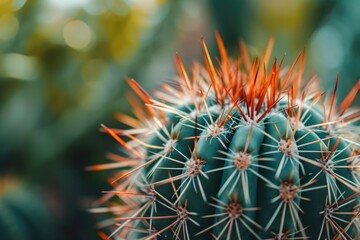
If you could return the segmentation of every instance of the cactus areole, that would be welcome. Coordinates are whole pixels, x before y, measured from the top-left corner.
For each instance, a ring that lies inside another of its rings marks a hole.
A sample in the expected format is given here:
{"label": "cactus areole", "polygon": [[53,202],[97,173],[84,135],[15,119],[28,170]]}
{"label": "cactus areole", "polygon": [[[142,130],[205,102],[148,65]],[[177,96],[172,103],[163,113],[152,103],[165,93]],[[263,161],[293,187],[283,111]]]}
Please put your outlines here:
{"label": "cactus areole", "polygon": [[329,95],[319,90],[317,79],[304,80],[305,50],[301,53],[292,66],[284,67],[282,61],[269,62],[274,41],[270,40],[269,45],[262,58],[251,60],[244,44],[240,44],[240,58],[229,59],[221,38],[218,34],[217,39],[221,59],[212,59],[202,39],[204,65],[195,63],[188,74],[181,60],[177,55],[178,77],[175,81],[165,84],[151,96],[132,79],[128,82],[138,97],[131,99],[135,117],[118,114],[117,119],[130,127],[123,130],[103,126],[102,130],[112,136],[121,146],[122,155],[110,155],[111,163],[94,166],[89,170],[112,170],[111,182],[114,189],[105,193],[100,202],[105,206],[99,210],[112,212],[112,217],[101,225],[100,235],[105,239],[309,239],[359,239],[360,156],[359,129],[354,123],[360,119],[360,110],[351,107],[360,89],[360,81],[342,102],[337,102],[336,93],[339,81],[337,77],[334,89]]}

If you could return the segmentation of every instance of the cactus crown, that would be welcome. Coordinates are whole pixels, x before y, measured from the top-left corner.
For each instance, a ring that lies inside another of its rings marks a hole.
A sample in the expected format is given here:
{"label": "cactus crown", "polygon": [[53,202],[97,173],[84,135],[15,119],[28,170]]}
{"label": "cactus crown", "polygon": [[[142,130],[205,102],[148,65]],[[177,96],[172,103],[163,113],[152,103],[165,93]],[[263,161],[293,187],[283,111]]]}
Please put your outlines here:
{"label": "cactus crown", "polygon": [[132,129],[120,130],[103,126],[103,131],[111,135],[121,146],[122,154],[109,156],[113,163],[94,166],[89,170],[116,169],[112,182],[114,189],[103,196],[100,202],[109,206],[102,210],[114,212],[116,218],[112,220],[114,226],[109,237],[133,239],[254,239],[352,239],[359,236],[359,129],[352,124],[360,118],[359,110],[350,108],[360,88],[360,81],[341,104],[336,105],[337,77],[333,94],[328,97],[318,89],[316,77],[304,84],[303,77],[305,50],[301,53],[290,68],[283,68],[283,59],[278,63],[276,59],[270,67],[269,62],[274,41],[271,40],[262,60],[256,59],[252,62],[243,42],[241,46],[241,57],[237,60],[229,59],[221,37],[216,35],[221,56],[216,68],[203,39],[202,42],[205,66],[195,63],[189,76],[181,60],[177,55],[179,77],[173,82],[165,85],[152,97],[133,80],[128,82],[139,98],[131,98],[134,109],[135,118],[118,113],[117,118]]}

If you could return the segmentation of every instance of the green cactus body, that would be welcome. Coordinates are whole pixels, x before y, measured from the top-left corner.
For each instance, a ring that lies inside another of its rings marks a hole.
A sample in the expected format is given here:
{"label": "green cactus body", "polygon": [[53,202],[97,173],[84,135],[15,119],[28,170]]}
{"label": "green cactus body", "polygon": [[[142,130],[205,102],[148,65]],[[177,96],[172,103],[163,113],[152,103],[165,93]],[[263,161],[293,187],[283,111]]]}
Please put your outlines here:
{"label": "green cactus body", "polygon": [[[109,237],[119,236],[129,239],[324,239],[354,239],[359,237],[359,151],[358,129],[350,124],[359,118],[359,111],[348,110],[359,89],[355,89],[339,107],[335,107],[335,91],[329,105],[321,101],[323,95],[312,85],[301,87],[304,58],[304,53],[297,59],[301,59],[300,68],[296,70],[297,61],[288,72],[280,74],[282,63],[277,67],[276,61],[268,74],[265,69],[269,56],[262,61],[255,60],[252,68],[245,52],[239,62],[229,60],[220,38],[218,38],[222,60],[216,70],[203,42],[206,69],[197,65],[193,71],[193,77],[191,82],[179,58],[180,79],[176,87],[172,87],[162,94],[163,99],[157,100],[144,93],[139,97],[145,98],[149,120],[154,119],[162,124],[150,125],[147,132],[138,134],[123,134],[132,139],[128,142],[120,141],[123,136],[108,128],[104,128],[128,150],[129,159],[137,164],[125,172],[118,173],[116,180],[124,185],[124,191],[111,193],[119,199],[130,198],[135,204],[117,219],[118,225]],[[137,87],[136,92],[145,92]]]}

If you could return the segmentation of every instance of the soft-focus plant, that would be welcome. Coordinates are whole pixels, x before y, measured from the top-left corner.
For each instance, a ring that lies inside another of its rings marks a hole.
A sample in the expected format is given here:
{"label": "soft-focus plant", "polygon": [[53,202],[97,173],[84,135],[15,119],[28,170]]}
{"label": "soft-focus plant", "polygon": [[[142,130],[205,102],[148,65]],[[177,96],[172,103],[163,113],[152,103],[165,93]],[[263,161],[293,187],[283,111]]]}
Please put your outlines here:
{"label": "soft-focus plant", "polygon": [[[157,0],[153,1],[72,0],[68,1],[34,0],[0,0],[0,167],[0,175],[21,176],[21,183],[1,197],[0,223],[1,227],[0,239],[91,239],[95,237],[94,230],[87,227],[93,220],[82,209],[99,190],[92,187],[84,187],[93,177],[83,171],[83,162],[89,154],[93,160],[98,158],[87,149],[96,149],[91,147],[97,133],[93,131],[100,119],[111,118],[116,104],[115,100],[128,88],[118,76],[137,75],[138,69],[147,67],[170,43],[169,39],[177,29],[175,24],[182,12],[179,7],[180,1]],[[42,217],[42,212],[50,212],[51,221]],[[127,106],[121,104],[120,108],[127,112]],[[14,218],[13,208],[19,209]],[[39,237],[43,232],[47,232],[46,237]],[[43,228],[39,231],[38,224]],[[43,205],[43,210],[37,207]]]}
{"label": "soft-focus plant", "polygon": [[0,179],[0,238],[3,239],[13,240],[20,239],[36,239],[40,240],[53,239],[61,239],[59,232],[58,233],[54,222],[55,220],[49,204],[44,201],[44,197],[36,187],[30,185],[15,177],[3,176]]}
{"label": "soft-focus plant", "polygon": [[[26,161],[30,169],[39,169],[45,163],[62,153],[72,142],[85,134],[91,126],[95,126],[97,121],[86,116],[95,112],[94,116],[109,116],[112,112],[114,100],[126,87],[113,87],[121,85],[117,75],[136,74],[139,66],[146,67],[161,47],[163,37],[176,31],[175,22],[181,11],[173,11],[179,7],[179,1],[153,1],[143,4],[147,1],[92,1],[82,7],[73,8],[68,11],[59,7],[55,8],[49,1],[38,0],[34,1],[18,1],[6,0],[1,2],[0,19],[0,78],[1,94],[0,115],[5,117],[0,119],[0,142],[3,147],[0,150],[1,162],[10,163],[5,160],[9,157],[20,159],[25,158],[16,150],[22,146],[22,151],[30,161]],[[49,143],[50,138],[54,143],[45,148],[43,146]],[[75,123],[78,127],[69,131]],[[20,133],[22,137],[16,137]],[[53,138],[54,133],[57,137]]]}

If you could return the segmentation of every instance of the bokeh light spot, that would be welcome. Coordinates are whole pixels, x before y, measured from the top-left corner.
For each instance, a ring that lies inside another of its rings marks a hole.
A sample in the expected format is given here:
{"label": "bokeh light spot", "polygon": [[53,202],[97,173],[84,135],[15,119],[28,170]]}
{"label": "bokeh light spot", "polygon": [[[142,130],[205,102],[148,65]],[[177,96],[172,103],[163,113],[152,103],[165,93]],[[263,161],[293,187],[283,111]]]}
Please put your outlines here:
{"label": "bokeh light spot", "polygon": [[95,16],[98,15],[102,14],[108,10],[106,4],[107,3],[103,1],[89,0],[83,7],[84,10],[88,13]]}
{"label": "bokeh light spot", "polygon": [[14,0],[13,3],[13,7],[15,11],[16,9],[16,11],[20,9],[25,5],[26,1],[27,0]]}
{"label": "bokeh light spot", "polygon": [[89,0],[48,0],[48,3],[61,8],[72,8],[82,6],[89,2],[87,1]]}
{"label": "bokeh light spot", "polygon": [[84,22],[80,20],[72,20],[67,23],[64,27],[63,33],[63,37],[67,45],[73,48],[78,50],[86,48],[90,43],[92,37],[91,30],[88,25]]}

